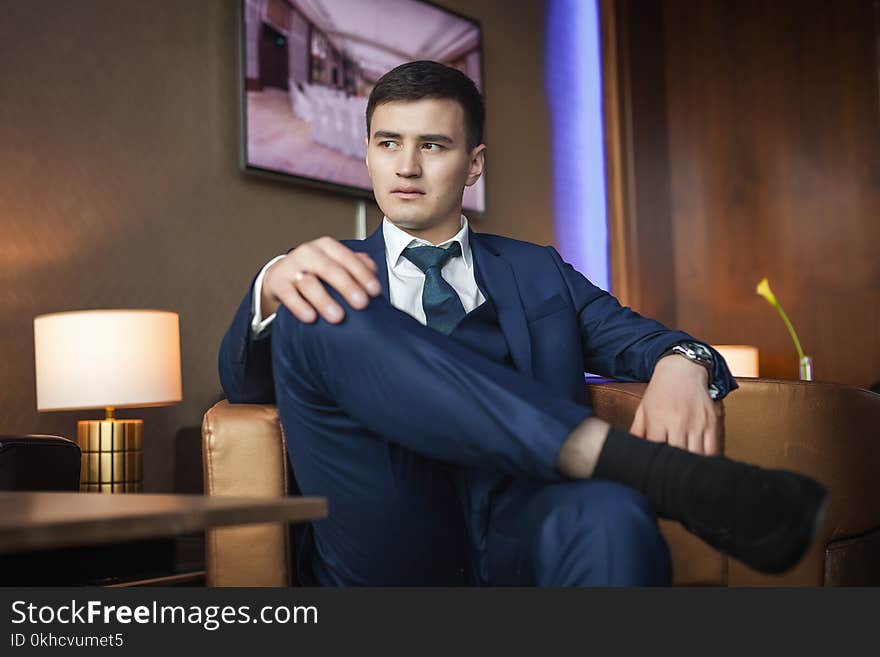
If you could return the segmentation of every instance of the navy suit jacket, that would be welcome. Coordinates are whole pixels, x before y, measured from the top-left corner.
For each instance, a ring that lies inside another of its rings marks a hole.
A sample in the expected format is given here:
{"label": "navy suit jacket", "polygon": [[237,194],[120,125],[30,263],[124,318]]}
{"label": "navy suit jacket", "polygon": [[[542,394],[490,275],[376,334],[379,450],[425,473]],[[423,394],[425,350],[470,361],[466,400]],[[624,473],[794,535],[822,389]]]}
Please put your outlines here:
{"label": "navy suit jacket", "polygon": [[[555,249],[500,236],[470,231],[470,239],[477,285],[496,306],[500,325],[508,343],[513,361],[518,371],[549,386],[557,395],[588,405],[589,401],[584,379],[584,371],[624,381],[647,381],[651,378],[656,361],[667,348],[681,341],[695,339],[686,333],[672,330],[621,305],[614,297],[594,285],[561,258]],[[222,341],[219,362],[221,383],[231,403],[271,403],[275,401],[271,359],[270,329],[256,340],[250,335],[253,312],[252,284]],[[342,241],[352,250],[369,254],[376,263],[383,293],[388,298],[388,275],[382,226],[366,239]],[[737,386],[722,357],[715,351],[715,372],[712,380],[722,397]]]}

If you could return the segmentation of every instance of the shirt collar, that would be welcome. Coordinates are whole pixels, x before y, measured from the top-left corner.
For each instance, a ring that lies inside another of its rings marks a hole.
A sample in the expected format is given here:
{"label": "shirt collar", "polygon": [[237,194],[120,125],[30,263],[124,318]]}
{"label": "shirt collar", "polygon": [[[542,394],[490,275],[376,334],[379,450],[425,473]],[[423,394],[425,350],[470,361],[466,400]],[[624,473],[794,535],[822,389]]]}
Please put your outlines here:
{"label": "shirt collar", "polygon": [[464,261],[469,270],[472,266],[472,256],[469,244],[469,226],[467,218],[461,214],[461,228],[457,234],[442,243],[434,245],[422,239],[414,237],[402,229],[394,225],[387,217],[383,217],[383,235],[385,242],[387,258],[390,265],[394,268],[398,265],[403,252],[407,248],[411,246],[435,246],[444,248],[453,242],[459,243]]}

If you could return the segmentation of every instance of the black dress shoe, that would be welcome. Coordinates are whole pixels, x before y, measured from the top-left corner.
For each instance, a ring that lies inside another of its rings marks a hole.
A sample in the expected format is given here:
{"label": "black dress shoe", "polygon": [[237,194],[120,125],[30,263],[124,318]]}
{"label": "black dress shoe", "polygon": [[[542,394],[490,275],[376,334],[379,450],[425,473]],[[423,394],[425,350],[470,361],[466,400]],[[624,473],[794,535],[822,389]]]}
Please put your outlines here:
{"label": "black dress shoe", "polygon": [[791,471],[763,469],[718,456],[694,461],[681,486],[677,487],[679,519],[686,528],[712,546],[758,571],[775,574],[787,571],[799,562],[812,544],[824,520],[828,502],[827,490],[815,480]]}

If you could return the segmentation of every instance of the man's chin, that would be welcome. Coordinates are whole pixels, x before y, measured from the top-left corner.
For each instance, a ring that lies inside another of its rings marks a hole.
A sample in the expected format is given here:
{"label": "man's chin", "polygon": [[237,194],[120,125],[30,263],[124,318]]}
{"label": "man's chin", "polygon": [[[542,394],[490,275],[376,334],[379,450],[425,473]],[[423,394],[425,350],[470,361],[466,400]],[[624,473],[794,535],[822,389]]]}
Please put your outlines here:
{"label": "man's chin", "polygon": [[392,223],[403,228],[417,229],[426,227],[431,224],[431,218],[427,216],[422,211],[418,211],[414,208],[407,208],[393,207],[384,213]]}
{"label": "man's chin", "polygon": [[416,218],[397,214],[393,216],[385,214],[391,223],[400,228],[412,230],[418,230],[423,229],[429,226],[430,222],[422,218]]}

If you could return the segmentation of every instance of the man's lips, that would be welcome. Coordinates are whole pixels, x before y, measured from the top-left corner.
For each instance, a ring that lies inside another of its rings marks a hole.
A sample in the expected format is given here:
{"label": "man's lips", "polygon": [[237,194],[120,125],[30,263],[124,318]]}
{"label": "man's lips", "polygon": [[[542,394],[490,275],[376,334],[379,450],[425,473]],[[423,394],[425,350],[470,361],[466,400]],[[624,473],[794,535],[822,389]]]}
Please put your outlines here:
{"label": "man's lips", "polygon": [[424,195],[424,192],[415,188],[400,188],[392,190],[391,194],[397,198],[408,199],[412,199],[420,197]]}

